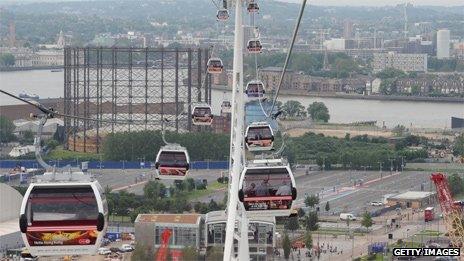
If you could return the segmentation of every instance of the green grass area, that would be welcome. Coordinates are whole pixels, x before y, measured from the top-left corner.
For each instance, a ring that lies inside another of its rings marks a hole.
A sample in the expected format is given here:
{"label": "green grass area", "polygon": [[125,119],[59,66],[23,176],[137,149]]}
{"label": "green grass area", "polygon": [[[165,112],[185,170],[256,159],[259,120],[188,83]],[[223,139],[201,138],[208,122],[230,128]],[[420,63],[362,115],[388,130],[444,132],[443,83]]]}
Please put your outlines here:
{"label": "green grass area", "polygon": [[458,194],[454,195],[454,199],[457,200],[464,200],[464,193],[460,193],[462,194]]}
{"label": "green grass area", "polygon": [[[335,236],[342,235],[348,235],[350,234],[348,229],[344,228],[320,228],[317,230],[312,232],[315,234],[326,235],[337,235]],[[361,236],[365,235],[365,233],[359,232],[354,232],[353,235],[356,236]]]}
{"label": "green grass area", "polygon": [[442,233],[438,231],[432,230],[424,230],[420,232],[415,234],[417,236],[438,236],[442,235]]}
{"label": "green grass area", "polygon": [[74,160],[78,159],[80,162],[83,161],[99,161],[102,155],[101,154],[91,153],[77,152],[65,150],[61,147],[57,147],[57,148],[51,151],[45,158],[48,160]]}
{"label": "green grass area", "polygon": [[186,195],[189,199],[194,200],[208,195],[219,189],[226,188],[227,186],[227,184],[225,183],[223,184],[216,181],[213,182],[208,184],[207,189],[203,190],[192,190],[192,191],[187,193]]}
{"label": "green grass area", "polygon": [[376,261],[391,260],[391,258],[385,257],[381,254],[377,254],[375,255],[366,255],[359,258],[354,259],[354,260],[358,261]]}
{"label": "green grass area", "polygon": [[109,221],[112,222],[131,222],[131,218],[128,216],[124,216],[110,215],[108,218]]}

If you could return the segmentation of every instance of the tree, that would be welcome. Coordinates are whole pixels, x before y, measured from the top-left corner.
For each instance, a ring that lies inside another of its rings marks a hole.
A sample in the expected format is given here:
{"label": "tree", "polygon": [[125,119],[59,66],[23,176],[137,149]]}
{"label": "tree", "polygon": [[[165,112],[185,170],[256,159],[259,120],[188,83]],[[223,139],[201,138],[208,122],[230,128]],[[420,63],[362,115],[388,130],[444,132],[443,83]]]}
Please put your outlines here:
{"label": "tree", "polygon": [[191,246],[186,246],[182,251],[182,255],[184,258],[184,259],[192,261],[198,260],[199,255],[198,252],[195,247]]}
{"label": "tree", "polygon": [[462,177],[455,173],[454,175],[449,176],[449,183],[448,181],[450,187],[451,193],[454,196],[460,194],[464,192],[464,181],[462,178]]}
{"label": "tree", "polygon": [[152,258],[149,250],[143,243],[139,242],[136,243],[135,249],[132,253],[131,258],[131,260],[136,261],[147,261],[152,260]]}
{"label": "tree", "polygon": [[213,246],[215,247],[211,247],[207,252],[206,259],[208,261],[222,260],[223,258],[223,252],[221,248],[219,247]]}
{"label": "tree", "polygon": [[308,215],[305,220],[305,226],[307,231],[316,231],[319,227],[317,223],[318,223],[318,216],[316,211],[312,211],[308,213]]}
{"label": "tree", "polygon": [[397,78],[401,78],[406,76],[406,73],[403,71],[398,69],[392,68],[387,68],[383,70],[379,72],[378,72],[376,76],[381,79]]}
{"label": "tree", "polygon": [[9,142],[15,140],[15,137],[13,133],[15,126],[12,121],[11,121],[7,118],[4,116],[0,116],[0,142]]}
{"label": "tree", "polygon": [[32,131],[28,130],[27,130],[23,132],[22,138],[22,142],[25,144],[32,144],[34,141],[34,133]]}
{"label": "tree", "polygon": [[59,142],[53,139],[50,139],[46,144],[47,148],[52,150],[56,148],[59,144]]}
{"label": "tree", "polygon": [[411,94],[414,95],[419,95],[421,92],[421,87],[419,85],[415,84],[411,87]]}
{"label": "tree", "polygon": [[299,208],[298,211],[298,217],[300,218],[304,217],[306,213],[305,212],[302,208]]}
{"label": "tree", "polygon": [[284,236],[283,241],[282,245],[283,243],[284,257],[285,259],[289,259],[291,247],[290,237],[289,239],[288,233],[287,235],[285,232]]}
{"label": "tree", "polygon": [[311,250],[313,245],[312,235],[308,230],[305,234],[304,242],[306,247],[309,251]]}
{"label": "tree", "polygon": [[373,224],[372,218],[369,212],[365,212],[363,216],[363,218],[361,222],[362,226],[366,227],[368,230]]}
{"label": "tree", "polygon": [[322,102],[314,102],[310,105],[309,105],[307,110],[309,115],[310,115],[311,119],[315,121],[328,122],[330,118],[329,111],[325,104]]}
{"label": "tree", "polygon": [[396,136],[400,137],[404,135],[404,134],[407,130],[405,126],[401,125],[398,125],[393,128],[392,133]]}
{"label": "tree", "polygon": [[310,195],[305,198],[305,205],[308,207],[314,208],[315,205],[319,204],[319,197],[315,195]]}
{"label": "tree", "polygon": [[464,157],[464,134],[462,134],[457,137],[456,138],[454,142],[453,149],[453,153],[455,156],[459,156]]}
{"label": "tree", "polygon": [[386,79],[382,79],[382,80],[380,84],[379,90],[381,94],[388,95],[396,94],[397,92],[396,79],[390,78]]}
{"label": "tree", "polygon": [[15,65],[15,56],[10,53],[3,53],[5,54],[0,54],[0,66],[10,67]]}
{"label": "tree", "polygon": [[288,218],[285,224],[285,228],[293,232],[299,229],[299,221],[297,216],[293,216],[293,217]]}
{"label": "tree", "polygon": [[325,206],[325,210],[327,213],[330,209],[329,201],[327,201]]}
{"label": "tree", "polygon": [[291,117],[306,116],[304,111],[304,107],[300,102],[292,100],[288,100],[282,107],[282,109],[286,117]]}

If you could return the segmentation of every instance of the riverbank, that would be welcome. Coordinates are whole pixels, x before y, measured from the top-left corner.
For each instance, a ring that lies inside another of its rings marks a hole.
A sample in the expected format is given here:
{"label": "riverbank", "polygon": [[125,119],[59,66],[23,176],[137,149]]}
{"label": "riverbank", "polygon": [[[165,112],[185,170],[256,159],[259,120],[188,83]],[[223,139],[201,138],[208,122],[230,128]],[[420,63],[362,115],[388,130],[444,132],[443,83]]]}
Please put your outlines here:
{"label": "riverbank", "polygon": [[[367,100],[390,101],[404,101],[423,102],[446,103],[464,103],[464,98],[456,97],[434,97],[414,96],[384,95],[363,95],[357,94],[335,93],[309,93],[305,90],[289,90],[285,89],[280,91],[280,94],[290,96],[322,98],[346,99],[357,100]],[[219,85],[213,85],[211,89],[226,91],[231,91],[227,86]]]}
{"label": "riverbank", "polygon": [[[20,67],[0,67],[0,71],[3,72],[8,72],[23,71],[40,70],[63,70],[64,66],[60,65],[62,66],[38,66]],[[61,72],[63,71],[59,71]]]}

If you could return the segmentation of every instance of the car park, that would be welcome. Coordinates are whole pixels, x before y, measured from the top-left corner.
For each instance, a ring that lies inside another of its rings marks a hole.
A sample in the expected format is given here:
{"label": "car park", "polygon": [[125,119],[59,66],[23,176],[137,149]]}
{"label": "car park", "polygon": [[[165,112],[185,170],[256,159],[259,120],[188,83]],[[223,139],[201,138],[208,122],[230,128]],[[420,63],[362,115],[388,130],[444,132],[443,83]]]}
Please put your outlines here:
{"label": "car park", "polygon": [[112,253],[112,251],[110,249],[102,247],[103,248],[99,248],[98,250],[98,254],[101,255],[106,255]]}
{"label": "car park", "polygon": [[119,248],[120,252],[130,252],[134,250],[134,246],[133,248],[132,246],[128,244],[124,244]]}

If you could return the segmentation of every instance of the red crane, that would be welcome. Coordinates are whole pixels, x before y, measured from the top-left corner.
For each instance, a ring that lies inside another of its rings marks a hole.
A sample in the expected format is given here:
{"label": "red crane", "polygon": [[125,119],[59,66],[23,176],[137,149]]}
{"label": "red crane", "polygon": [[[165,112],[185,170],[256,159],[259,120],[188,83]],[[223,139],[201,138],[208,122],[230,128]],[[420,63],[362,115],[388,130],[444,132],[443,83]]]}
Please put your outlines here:
{"label": "red crane", "polygon": [[447,178],[444,173],[433,173],[431,176],[431,180],[435,183],[436,189],[446,228],[452,245],[461,249],[461,253],[464,253],[464,220],[462,207],[458,204],[456,204],[452,197]]}
{"label": "red crane", "polygon": [[161,234],[161,245],[157,253],[156,257],[156,261],[163,261],[167,260],[168,249],[170,237],[171,237],[172,233],[171,229],[164,229],[162,233]]}

